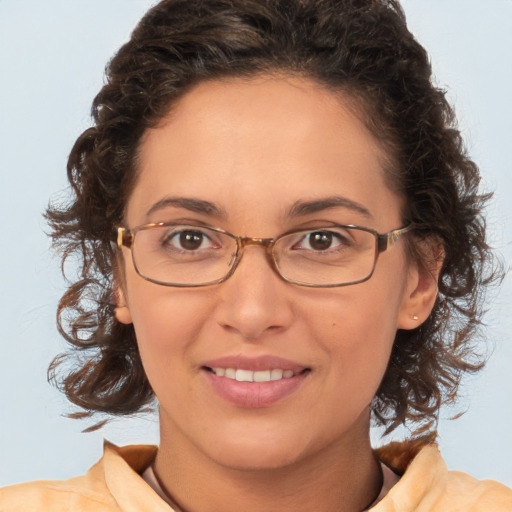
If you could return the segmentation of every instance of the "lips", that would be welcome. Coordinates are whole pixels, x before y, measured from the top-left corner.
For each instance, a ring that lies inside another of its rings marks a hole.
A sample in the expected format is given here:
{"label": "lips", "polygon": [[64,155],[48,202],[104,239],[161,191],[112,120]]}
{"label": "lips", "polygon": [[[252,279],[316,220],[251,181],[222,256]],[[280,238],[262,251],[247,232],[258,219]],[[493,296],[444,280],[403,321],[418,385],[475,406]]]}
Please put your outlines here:
{"label": "lips", "polygon": [[241,356],[234,356],[209,361],[203,366],[204,374],[214,391],[223,399],[238,407],[251,408],[268,407],[290,395],[299,389],[311,370],[306,367],[291,361],[272,356],[266,356],[255,358],[248,358]]}
{"label": "lips", "polygon": [[275,356],[267,355],[256,357],[251,357],[240,355],[235,355],[233,356],[228,356],[207,361],[203,363],[204,366],[210,368],[222,368],[226,369],[230,368],[253,371],[255,372],[276,369],[281,369],[284,371],[291,371],[294,373],[299,373],[307,367],[291,360]]}
{"label": "lips", "polygon": [[239,382],[267,382],[280,380],[284,378],[292,378],[295,374],[292,370],[274,369],[255,371],[240,369],[219,367],[210,369],[215,375],[235,380]]}

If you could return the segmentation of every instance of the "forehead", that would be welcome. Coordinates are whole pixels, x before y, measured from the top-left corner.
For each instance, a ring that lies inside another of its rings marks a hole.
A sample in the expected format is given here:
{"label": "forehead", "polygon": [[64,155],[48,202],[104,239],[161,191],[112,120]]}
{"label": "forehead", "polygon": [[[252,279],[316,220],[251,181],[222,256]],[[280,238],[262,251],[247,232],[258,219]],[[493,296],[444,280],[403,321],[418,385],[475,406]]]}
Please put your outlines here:
{"label": "forehead", "polygon": [[383,166],[388,157],[361,120],[353,101],[340,93],[334,93],[310,80],[294,77],[265,76],[252,79],[229,79],[201,83],[183,96],[157,127],[146,132],[139,148],[139,176],[128,206],[128,215],[136,222],[144,222],[140,214],[166,195],[200,198],[219,204],[229,212],[235,208],[238,215],[259,205],[261,210],[282,211],[298,200],[340,195],[357,202],[376,203],[376,199],[389,201],[392,194],[385,184]]}

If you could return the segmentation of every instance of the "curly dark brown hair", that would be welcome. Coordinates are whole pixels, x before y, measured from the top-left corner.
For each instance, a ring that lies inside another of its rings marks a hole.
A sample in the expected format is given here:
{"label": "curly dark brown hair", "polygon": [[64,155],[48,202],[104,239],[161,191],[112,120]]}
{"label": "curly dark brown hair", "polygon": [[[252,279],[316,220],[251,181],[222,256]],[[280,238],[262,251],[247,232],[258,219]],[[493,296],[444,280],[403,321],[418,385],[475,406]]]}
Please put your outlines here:
{"label": "curly dark brown hair", "polygon": [[144,131],[158,123],[181,96],[198,82],[224,77],[250,77],[264,73],[288,73],[312,79],[334,91],[341,91],[356,101],[372,134],[386,147],[395,164],[388,181],[405,199],[404,221],[415,225],[415,241],[431,237],[441,242],[445,253],[439,281],[439,295],[430,317],[416,330],[398,330],[386,375],[373,402],[374,419],[390,431],[401,424],[412,424],[417,431],[435,429],[441,404],[454,402],[462,374],[479,370],[483,363],[474,349],[481,321],[484,291],[498,274],[486,240],[482,209],[489,196],[480,194],[478,168],[466,155],[453,113],[442,91],[433,85],[427,53],[407,29],[404,13],[396,0],[164,0],[147,12],[127,42],[107,65],[105,85],[94,100],[92,111],[94,124],[77,139],[68,160],[68,176],[74,196],[70,204],[50,206],[46,213],[55,245],[63,252],[63,265],[70,256],[80,259],[79,273],[59,303],[58,328],[73,349],[52,361],[48,376],[65,392],[70,401],[86,411],[75,416],[105,413],[124,416],[152,406],[154,397],[140,360],[133,327],[116,322],[114,315],[113,277],[116,271],[116,257],[111,245],[113,227],[123,223],[123,211],[136,179],[138,146]]}

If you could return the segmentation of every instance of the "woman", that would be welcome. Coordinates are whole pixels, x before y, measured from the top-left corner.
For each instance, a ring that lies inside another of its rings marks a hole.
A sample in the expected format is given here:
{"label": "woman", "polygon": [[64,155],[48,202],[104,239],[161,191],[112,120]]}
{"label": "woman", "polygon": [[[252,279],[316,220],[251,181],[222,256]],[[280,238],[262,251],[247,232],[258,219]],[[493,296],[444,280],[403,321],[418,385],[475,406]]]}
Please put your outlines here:
{"label": "woman", "polygon": [[[399,5],[389,1],[177,1],[162,1],[144,17],[130,39],[108,66],[107,83],[94,101],[95,126],[83,133],[72,150],[68,170],[75,197],[69,207],[49,209],[48,217],[65,256],[82,254],[82,279],[69,288],[60,305],[61,330],[80,355],[72,369],[59,357],[52,367],[69,399],[89,413],[131,414],[158,401],[161,432],[160,448],[107,446],[104,458],[85,476],[66,482],[39,482],[1,491],[4,510],[292,510],[512,510],[512,492],[497,483],[480,483],[466,475],[448,473],[433,443],[440,404],[454,400],[461,373],[478,371],[470,345],[481,315],[480,297],[493,275],[480,212],[487,198],[478,194],[478,171],[465,154],[444,95],[431,85],[427,55],[407,31]],[[417,435],[413,442],[373,452],[369,442],[370,416],[390,431],[402,424],[412,425]]]}

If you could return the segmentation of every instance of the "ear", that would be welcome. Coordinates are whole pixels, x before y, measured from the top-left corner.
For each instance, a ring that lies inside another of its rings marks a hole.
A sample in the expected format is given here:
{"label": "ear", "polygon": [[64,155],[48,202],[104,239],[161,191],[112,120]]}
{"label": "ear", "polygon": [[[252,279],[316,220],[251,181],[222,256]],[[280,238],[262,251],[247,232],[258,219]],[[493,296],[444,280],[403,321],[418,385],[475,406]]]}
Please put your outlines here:
{"label": "ear", "polygon": [[132,322],[131,314],[128,305],[127,305],[124,292],[121,287],[116,285],[114,292],[115,301],[116,305],[114,310],[114,314],[117,321],[124,324],[131,324]]}
{"label": "ear", "polygon": [[418,256],[415,262],[411,262],[408,280],[400,308],[398,317],[397,328],[410,330],[416,328],[424,322],[430,314],[434,306],[438,293],[438,281],[444,258],[444,251],[440,243],[432,241],[422,241],[417,247]]}
{"label": "ear", "polygon": [[115,254],[113,273],[113,282],[115,306],[114,311],[114,315],[117,321],[124,324],[131,324],[132,322],[131,314],[126,299],[126,295],[123,288],[126,287],[124,271],[124,263],[122,253],[117,247],[114,248]]}

